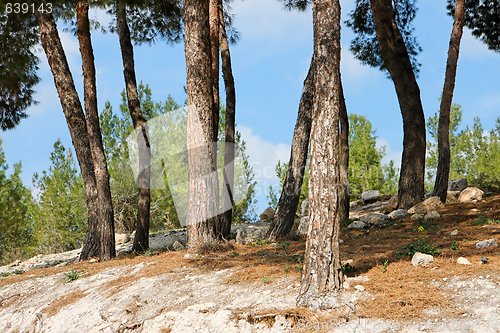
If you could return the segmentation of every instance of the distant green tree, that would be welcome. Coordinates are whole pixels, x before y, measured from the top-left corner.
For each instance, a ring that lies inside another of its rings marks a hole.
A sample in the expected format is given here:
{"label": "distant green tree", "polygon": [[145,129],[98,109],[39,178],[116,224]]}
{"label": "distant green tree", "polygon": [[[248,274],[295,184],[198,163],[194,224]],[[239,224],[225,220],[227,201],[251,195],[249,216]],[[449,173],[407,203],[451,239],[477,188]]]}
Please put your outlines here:
{"label": "distant green tree", "polygon": [[[462,110],[459,104],[453,104],[451,109],[450,120],[450,150],[451,154],[450,179],[466,178],[470,184],[492,191],[500,191],[500,118],[497,118],[495,126],[491,131],[487,132],[484,129],[478,117],[474,117],[474,122],[472,128],[466,126],[464,130],[459,131],[462,120]],[[427,165],[427,176],[429,189],[432,185],[432,181],[436,171],[437,165],[437,151],[436,147],[438,119],[437,113],[428,119],[428,132],[430,133],[432,141],[428,142]]]}
{"label": "distant green tree", "polygon": [[350,158],[348,175],[350,183],[350,189],[351,197],[355,199],[360,197],[362,192],[373,189],[381,189],[384,181],[384,176],[381,161],[385,153],[385,148],[377,149],[376,142],[377,138],[371,124],[364,116],[353,114],[349,115],[349,132]]}
{"label": "distant green tree", "polygon": [[2,142],[0,139],[0,263],[6,263],[30,254],[30,247],[33,241],[32,234],[33,225],[29,213],[29,208],[32,204],[32,199],[30,191],[24,186],[20,177],[21,171],[21,163],[15,164],[11,176],[7,175],[8,167],[2,147]]}
{"label": "distant green tree", "polygon": [[41,175],[35,174],[33,178],[34,190],[39,193],[31,212],[34,223],[34,232],[37,253],[56,253],[75,249],[81,247],[84,239],[87,223],[87,210],[85,200],[85,192],[82,178],[79,173],[78,167],[75,161],[71,150],[67,150],[59,139],[54,143],[54,149],[50,156],[51,165],[48,170],[44,170]]}
{"label": "distant green tree", "polygon": [[[137,212],[137,193],[135,180],[131,166],[127,138],[133,130],[125,95],[122,92],[122,101],[119,108],[120,112],[115,113],[109,101],[100,116],[104,147],[107,156],[111,179],[111,189],[115,211],[115,223],[118,231],[130,233],[134,230]],[[175,101],[169,96],[165,102],[153,102],[151,89],[147,85],[139,84],[138,91],[142,110],[146,119],[151,119],[161,116],[166,130],[165,135],[176,140],[164,140],[167,146],[159,148],[165,151],[175,151],[183,148],[185,141],[187,115]],[[183,170],[175,170],[169,169],[163,177],[165,181],[164,189],[151,189],[151,230],[159,230],[176,228],[181,227],[168,181],[169,177],[181,178]],[[253,170],[250,165],[246,153],[246,145],[238,132],[236,138],[238,151],[236,156],[241,156],[243,165],[236,168],[235,183],[236,191],[241,191],[244,186],[248,187],[245,199],[236,205],[233,215],[233,222],[237,223],[253,219],[255,214],[255,184]],[[224,108],[222,108],[220,125],[224,125]],[[164,168],[177,164],[170,161],[165,161]],[[177,191],[183,192],[183,188],[177,187]],[[223,133],[218,139],[224,140]],[[171,144],[178,144],[178,147],[172,147]],[[171,158],[178,158],[174,154]],[[224,128],[220,127],[221,134]],[[219,154],[221,159],[224,154]],[[218,161],[221,167],[222,161]]]}

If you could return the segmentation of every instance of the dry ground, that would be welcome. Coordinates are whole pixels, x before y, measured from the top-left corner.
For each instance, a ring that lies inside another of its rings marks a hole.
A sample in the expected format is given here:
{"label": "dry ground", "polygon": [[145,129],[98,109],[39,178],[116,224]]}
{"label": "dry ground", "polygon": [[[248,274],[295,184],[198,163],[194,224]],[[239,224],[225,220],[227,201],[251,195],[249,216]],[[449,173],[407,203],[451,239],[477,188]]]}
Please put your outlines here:
{"label": "dry ground", "polygon": [[[461,318],[474,316],[465,303],[477,304],[492,302],[487,316],[496,311],[498,317],[483,319],[500,321],[498,298],[491,300],[500,284],[500,263],[499,248],[476,249],[475,243],[480,240],[495,238],[500,242],[500,195],[495,195],[480,203],[452,204],[440,211],[442,217],[432,222],[404,220],[385,228],[362,231],[350,231],[343,225],[341,250],[343,259],[353,259],[353,265],[345,268],[347,276],[360,279],[348,279],[349,288],[343,292],[354,300],[344,309],[317,312],[294,308],[293,301],[298,291],[304,248],[304,242],[283,242],[272,244],[260,241],[248,246],[235,245],[234,249],[221,253],[197,256],[186,256],[186,252],[168,252],[150,256],[128,256],[105,262],[83,262],[60,267],[29,271],[23,274],[0,278],[0,322],[9,318],[29,318],[36,332],[56,327],[49,319],[79,310],[74,309],[88,304],[83,301],[92,296],[92,301],[122,296],[122,308],[112,315],[114,323],[119,321],[120,313],[128,320],[110,326],[112,331],[141,331],[160,321],[171,323],[161,329],[181,332],[184,328],[195,331],[246,331],[243,321],[258,331],[272,330],[279,331],[300,330],[299,322],[320,323],[330,322],[343,323],[369,319],[373,322],[363,322],[367,331],[391,331],[405,323],[415,323],[441,320],[445,323],[462,323]],[[412,245],[428,247],[440,251],[431,267],[413,267],[407,254]],[[207,321],[219,320],[234,321],[234,326],[206,327],[201,322],[192,327],[172,323],[171,312],[189,322],[194,308],[196,313],[207,314]],[[173,302],[167,298],[176,293],[182,298],[182,288],[190,289],[193,299]],[[5,323],[2,331],[24,331],[30,326]],[[165,307],[140,297],[154,297],[165,298]],[[162,296],[153,289],[167,284],[171,290]],[[468,258],[473,265],[458,265],[455,260],[461,256]],[[217,310],[225,306],[231,316],[221,319]],[[69,272],[76,273],[75,282],[65,283]],[[204,278],[209,289],[198,296],[196,288],[203,289]],[[131,296],[130,290],[139,286],[144,289],[139,293]],[[334,331],[331,327],[316,326],[316,331]],[[461,291],[468,282],[473,283],[469,293]],[[358,292],[353,288],[357,284],[363,285],[366,291]],[[494,331],[498,328],[489,324],[483,331]],[[143,309],[156,306],[155,314]],[[481,257],[489,259],[487,264],[480,264]],[[211,298],[216,304],[205,307],[199,304],[211,304]],[[456,228],[458,236],[449,235]],[[192,281],[192,285],[186,286],[185,280]],[[103,325],[98,319],[94,325]]]}

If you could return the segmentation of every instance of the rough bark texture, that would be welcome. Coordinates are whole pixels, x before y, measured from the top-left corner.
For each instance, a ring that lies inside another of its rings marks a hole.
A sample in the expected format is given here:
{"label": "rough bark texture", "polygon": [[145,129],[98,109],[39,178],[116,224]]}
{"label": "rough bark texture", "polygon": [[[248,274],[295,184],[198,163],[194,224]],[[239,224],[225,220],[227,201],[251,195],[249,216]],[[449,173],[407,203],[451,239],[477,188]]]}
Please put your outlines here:
{"label": "rough bark texture", "polygon": [[340,126],[340,164],[339,169],[341,182],[342,186],[338,189],[341,191],[339,209],[339,220],[343,222],[349,219],[350,199],[348,174],[349,160],[349,123],[347,109],[343,89],[342,80],[340,80],[340,108],[339,112]]}
{"label": "rough bark texture", "polygon": [[314,0],[313,5],[314,45],[314,96],[311,135],[310,139],[311,143],[309,196],[309,216],[308,235],[301,281],[301,289],[297,302],[299,306],[328,307],[333,306],[335,302],[332,292],[339,291],[342,286],[343,276],[340,259],[339,246],[340,218],[339,211],[342,202],[340,189],[346,184],[341,184],[340,169],[339,129],[340,95],[340,4],[339,0]]}
{"label": "rough bark texture", "polygon": [[[236,106],[236,97],[234,77],[233,74],[231,57],[224,19],[223,7],[220,4],[219,9],[220,37],[220,48],[222,63],[222,71],[226,95],[225,137],[224,163],[225,167],[224,176],[224,183],[228,190],[230,197],[223,196],[224,203],[224,207],[234,206],[232,189],[234,189],[234,169],[235,147],[235,128]],[[222,228],[222,235],[225,239],[229,238],[232,220],[232,208],[224,213]]]}
{"label": "rough bark texture", "polygon": [[189,188],[187,222],[187,239],[189,248],[196,248],[206,243],[217,241],[219,237],[217,229],[220,218],[216,215],[217,209],[218,185],[216,169],[216,158],[213,147],[215,136],[213,108],[213,93],[211,57],[209,17],[209,0],[186,0],[184,4],[185,46],[185,51],[187,71],[188,119],[187,127]]}
{"label": "rough bark texture", "polygon": [[404,132],[402,162],[399,182],[398,203],[398,208],[408,208],[423,200],[424,194],[424,184],[426,140],[425,120],[420,95],[420,90],[416,80],[411,63],[404,41],[395,21],[392,0],[371,0],[371,7],[377,35],[384,63],[389,72],[394,83],[402,115]]}
{"label": "rough bark texture", "polygon": [[312,121],[312,111],[314,91],[314,57],[311,62],[307,76],[305,80],[292,141],[291,154],[285,180],[273,220],[268,231],[267,236],[270,240],[275,240],[286,237],[292,228],[299,201],[307,160]]}
{"label": "rough bark texture", "polygon": [[213,94],[213,111],[214,115],[213,119],[214,123],[215,136],[217,139],[218,133],[218,128],[220,108],[219,93],[219,82],[220,68],[219,53],[220,49],[219,45],[220,33],[220,28],[219,9],[222,5],[220,0],[209,0],[209,15],[210,37],[211,59]]}
{"label": "rough bark texture", "polygon": [[150,173],[151,153],[146,120],[142,112],[137,87],[134,59],[134,52],[129,27],[127,21],[127,17],[125,4],[121,1],[117,1],[116,9],[117,25],[117,29],[119,38],[124,70],[123,71],[126,88],[128,106],[133,125],[137,134],[139,161],[139,171],[137,180],[138,188],[138,208],[135,232],[135,236],[132,250],[136,253],[141,253],[149,249],[150,206],[151,205],[150,180]]}
{"label": "rough bark texture", "polygon": [[450,114],[451,105],[454,91],[458,59],[461,40],[463,32],[465,9],[464,0],[456,0],[455,6],[454,21],[453,27],[450,39],[444,84],[440,108],[440,112],[438,130],[438,164],[434,188],[433,192],[433,196],[439,196],[442,202],[446,202],[450,168],[450,153],[449,136]]}
{"label": "rough bark texture", "polygon": [[112,259],[115,255],[114,226],[114,217],[106,158],[103,147],[99,121],[97,101],[96,79],[95,64],[91,39],[89,17],[88,18],[89,5],[87,0],[79,0],[76,5],[77,21],[77,36],[79,41],[84,81],[84,95],[87,129],[90,147],[93,160],[97,191],[97,212],[99,219],[99,224],[89,226],[81,254],[81,261],[92,257],[98,257],[101,259]]}
{"label": "rough bark texture", "polygon": [[[37,22],[39,27],[42,46],[46,54],[60,101],[66,120],[81,172],[86,193],[86,200],[88,211],[88,223],[89,227],[98,225],[97,190],[91,151],[87,131],[87,127],[85,117],[67,60],[57,29],[56,23],[52,14],[44,13],[37,13]],[[90,244],[94,247],[88,250],[94,253],[98,253],[100,244],[99,233],[95,233],[96,240]]]}

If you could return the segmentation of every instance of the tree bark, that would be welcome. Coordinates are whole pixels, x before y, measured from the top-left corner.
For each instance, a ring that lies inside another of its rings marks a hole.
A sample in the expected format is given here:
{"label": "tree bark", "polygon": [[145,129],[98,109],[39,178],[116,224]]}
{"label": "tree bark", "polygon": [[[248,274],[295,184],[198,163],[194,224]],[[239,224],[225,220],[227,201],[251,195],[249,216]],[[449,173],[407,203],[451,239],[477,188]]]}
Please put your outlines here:
{"label": "tree bark", "polygon": [[[97,195],[99,224],[90,226],[88,230],[81,254],[81,260],[85,260],[91,257],[98,257],[106,260],[115,257],[114,222],[114,217],[106,158],[103,146],[98,114],[96,80],[95,63],[91,39],[90,26],[88,14],[89,8],[88,0],[79,0],[76,5],[77,23],[77,36],[79,41],[84,81],[84,95],[87,129],[90,147],[93,160],[97,191]],[[90,245],[96,240],[96,234],[100,234],[99,241],[99,251],[94,251],[94,246]]]}
{"label": "tree bark", "polygon": [[[235,135],[236,99],[235,84],[234,80],[230,50],[227,35],[224,18],[223,6],[220,3],[219,10],[220,36],[220,48],[222,63],[222,71],[226,95],[225,135],[224,162],[224,186],[226,186],[229,197],[223,195],[223,203],[224,207],[234,206],[233,190],[234,188],[234,170],[235,148]],[[230,234],[232,221],[232,209],[228,209],[224,214],[222,229],[222,236],[227,240]]]}
{"label": "tree bark", "polygon": [[184,4],[185,44],[185,51],[187,71],[188,119],[187,127],[189,188],[187,222],[187,232],[188,248],[195,249],[205,243],[216,242],[220,238],[217,231],[219,221],[217,200],[218,194],[218,186],[215,150],[212,146],[216,143],[215,137],[213,105],[213,91],[211,57],[209,17],[209,0],[186,0]]}
{"label": "tree bark", "polygon": [[404,132],[402,162],[400,175],[398,197],[398,208],[408,209],[424,199],[424,186],[426,138],[425,120],[420,95],[420,91],[403,38],[396,24],[391,0],[371,0],[371,7],[377,35],[384,63],[390,74],[395,87],[402,115]]}
{"label": "tree bark", "polygon": [[134,52],[129,27],[127,21],[126,6],[122,1],[118,0],[116,4],[117,26],[124,70],[123,69],[129,111],[137,136],[139,160],[139,169],[137,181],[138,187],[138,208],[135,232],[135,236],[132,250],[136,253],[141,253],[149,249],[150,206],[151,205],[150,184],[150,168],[151,158],[150,145],[148,136],[147,123],[142,111],[138,94],[136,77],[134,59]]}
{"label": "tree bark", "polygon": [[298,112],[292,143],[292,149],[285,180],[275,214],[266,236],[271,240],[276,240],[286,237],[292,228],[299,201],[307,161],[312,121],[311,117],[312,113],[314,90],[314,58],[313,58],[306,78],[304,82],[304,86]]}
{"label": "tree bark", "polygon": [[348,220],[349,216],[350,202],[349,181],[348,177],[349,157],[349,122],[343,89],[342,81],[341,78],[339,82],[340,96],[339,122],[340,128],[340,161],[339,174],[342,186],[339,189],[340,193],[339,214],[339,220],[342,222]]}
{"label": "tree bark", "polygon": [[97,195],[97,189],[91,150],[87,130],[87,126],[84,113],[82,107],[59,35],[53,15],[45,12],[41,13],[37,13],[37,22],[39,27],[41,43],[46,55],[53,77],[55,85],[66,120],[79,165],[83,180],[86,196],[86,202],[88,210],[88,225],[90,230],[96,231],[91,242],[86,242],[89,252],[94,253],[99,253],[100,235],[97,231],[97,226],[99,225]]}
{"label": "tree bark", "polygon": [[343,184],[340,175],[339,119],[341,94],[340,87],[340,4],[339,0],[313,0],[314,47],[314,96],[311,133],[310,181],[309,190],[309,222],[300,294],[297,300],[298,306],[308,306],[328,307],[332,306],[330,294],[338,291],[342,288],[343,276],[340,259],[339,245],[341,197]]}
{"label": "tree bark", "polygon": [[449,139],[450,111],[453,97],[460,46],[463,30],[465,14],[465,8],[464,0],[456,0],[455,7],[453,27],[450,39],[444,84],[440,107],[440,112],[438,130],[438,164],[433,193],[433,196],[439,196],[442,202],[446,202],[448,184],[450,169],[450,150]]}

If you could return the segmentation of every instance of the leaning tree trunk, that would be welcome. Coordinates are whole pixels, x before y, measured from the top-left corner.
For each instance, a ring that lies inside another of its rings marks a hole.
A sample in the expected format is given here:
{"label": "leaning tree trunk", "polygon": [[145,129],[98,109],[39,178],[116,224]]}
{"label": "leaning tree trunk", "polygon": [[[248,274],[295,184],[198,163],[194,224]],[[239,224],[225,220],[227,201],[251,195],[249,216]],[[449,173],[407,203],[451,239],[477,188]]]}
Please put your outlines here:
{"label": "leaning tree trunk", "polygon": [[[77,21],[77,32],[82,60],[82,65],[84,80],[84,96],[86,115],[86,119],[89,142],[93,160],[97,191],[97,195],[99,224],[97,225],[89,226],[81,254],[80,259],[83,260],[93,257],[98,257],[102,259],[112,259],[115,255],[114,222],[114,217],[107,164],[103,146],[98,113],[95,64],[91,38],[89,18],[88,14],[89,8],[88,0],[79,0],[76,5]],[[99,237],[95,237],[98,233]]]}
{"label": "leaning tree trunk", "polygon": [[438,131],[438,164],[433,193],[433,196],[439,196],[442,202],[446,202],[448,184],[450,169],[450,153],[449,136],[450,114],[451,105],[454,91],[458,58],[464,23],[465,9],[464,0],[456,0],[454,16],[454,22],[449,45],[448,55],[444,85],[440,107],[440,111]]}
{"label": "leaning tree trunk", "polygon": [[341,92],[340,87],[340,4],[339,0],[313,0],[314,47],[314,97],[312,117],[310,171],[309,196],[309,221],[300,294],[297,300],[298,305],[317,305],[321,307],[328,307],[332,305],[329,301],[332,292],[339,291],[342,286],[343,276],[341,265],[339,247],[340,213],[342,201],[340,188],[345,185],[341,183],[340,171],[339,120]]}
{"label": "leaning tree trunk", "polygon": [[381,55],[394,83],[402,115],[404,132],[402,161],[399,184],[398,203],[398,208],[408,208],[423,200],[424,194],[424,186],[426,138],[425,120],[420,95],[420,91],[403,38],[396,24],[391,0],[371,0],[371,7],[378,40],[380,45]]}
{"label": "leaning tree trunk", "polygon": [[305,81],[292,141],[292,149],[285,180],[273,219],[266,236],[271,240],[276,240],[287,236],[293,225],[299,201],[307,160],[309,145],[309,139],[311,131],[311,120],[314,91],[314,58],[313,58]]}
{"label": "leaning tree trunk", "polygon": [[211,58],[209,17],[209,0],[185,0],[184,7],[185,42],[185,52],[187,71],[188,118],[187,123],[188,159],[189,188],[188,193],[187,233],[188,247],[194,250],[206,243],[215,242],[220,238],[217,230],[217,226],[220,219],[218,215],[218,185],[215,150],[212,146],[216,143],[215,138],[213,103],[213,92]]}
{"label": "leaning tree trunk", "polygon": [[134,52],[129,27],[127,21],[126,6],[122,1],[118,0],[116,4],[117,26],[117,30],[119,38],[124,70],[123,69],[129,111],[137,136],[139,160],[139,167],[137,179],[138,191],[138,207],[135,234],[132,250],[136,253],[141,253],[149,249],[150,206],[151,204],[150,181],[150,172],[151,155],[146,120],[142,112],[137,87],[134,59]]}
{"label": "leaning tree trunk", "polygon": [[341,182],[340,183],[339,191],[342,191],[340,197],[339,220],[343,222],[349,219],[350,200],[349,183],[348,177],[349,157],[349,123],[347,109],[343,89],[342,81],[340,78],[340,107],[339,111],[340,127],[340,165],[339,169]]}
{"label": "leaning tree trunk", "polygon": [[46,54],[49,66],[51,70],[62,108],[65,116],[80,168],[86,194],[86,202],[88,210],[88,228],[95,231],[94,235],[96,242],[89,243],[94,247],[89,250],[93,253],[99,253],[100,234],[97,230],[99,224],[98,213],[96,180],[95,176],[91,150],[88,138],[87,127],[84,114],[62,44],[58,33],[56,24],[53,15],[45,12],[39,12],[37,15],[37,22],[39,27],[41,43]]}
{"label": "leaning tree trunk", "polygon": [[[227,35],[224,18],[223,6],[220,3],[219,10],[220,36],[220,48],[222,63],[222,71],[226,95],[225,135],[224,156],[224,181],[228,194],[223,196],[223,207],[234,207],[234,170],[235,148],[235,133],[236,99],[235,84],[234,80],[230,50]],[[222,236],[227,240],[230,234],[233,215],[233,209],[228,209],[224,214],[222,226]]]}

